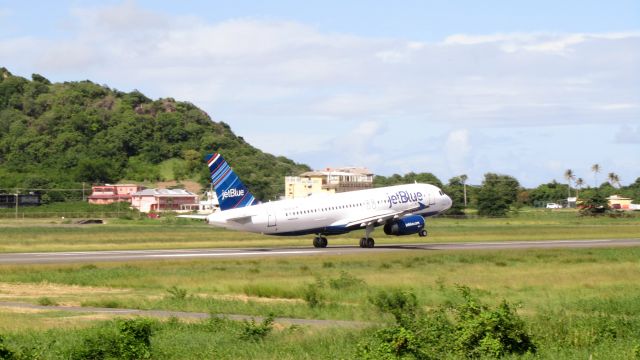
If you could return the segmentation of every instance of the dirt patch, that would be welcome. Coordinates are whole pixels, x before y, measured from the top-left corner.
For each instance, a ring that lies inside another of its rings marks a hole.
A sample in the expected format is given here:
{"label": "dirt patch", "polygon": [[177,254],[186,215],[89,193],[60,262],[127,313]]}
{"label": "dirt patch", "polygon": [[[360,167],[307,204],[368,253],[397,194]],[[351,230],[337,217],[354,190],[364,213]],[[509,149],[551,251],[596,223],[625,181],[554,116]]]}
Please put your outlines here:
{"label": "dirt patch", "polygon": [[4,306],[0,304],[0,308],[1,312],[6,313],[30,314],[35,313],[39,313],[48,311],[50,311],[45,309],[25,308],[9,306]]}
{"label": "dirt patch", "polygon": [[248,301],[263,303],[302,303],[305,301],[301,299],[279,298],[269,298],[263,297],[249,296],[244,294],[230,295],[217,295],[203,294],[199,294],[199,296],[221,300],[240,301],[247,303]]}
{"label": "dirt patch", "polygon": [[125,294],[130,292],[130,290],[122,289],[115,289],[103,287],[92,287],[72,285],[65,285],[46,283],[33,284],[13,283],[4,283],[0,282],[0,299],[12,299],[20,297],[55,297],[60,296],[89,295],[116,295]]}

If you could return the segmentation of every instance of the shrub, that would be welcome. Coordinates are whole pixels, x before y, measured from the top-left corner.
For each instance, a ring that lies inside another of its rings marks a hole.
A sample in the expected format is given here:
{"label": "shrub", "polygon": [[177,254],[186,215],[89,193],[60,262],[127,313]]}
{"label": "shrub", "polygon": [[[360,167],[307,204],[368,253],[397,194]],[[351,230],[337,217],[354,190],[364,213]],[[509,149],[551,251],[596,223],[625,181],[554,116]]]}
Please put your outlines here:
{"label": "shrub", "polygon": [[397,290],[390,292],[381,292],[369,300],[381,311],[392,314],[396,321],[395,325],[377,331],[358,344],[357,350],[359,357],[367,359],[387,359],[398,358],[437,359],[454,355],[470,358],[487,357],[499,357],[509,354],[535,353],[537,349],[531,338],[525,330],[524,322],[520,319],[507,302],[503,301],[496,309],[492,309],[478,302],[470,293],[469,287],[459,287],[463,299],[462,303],[456,306],[441,307],[425,312],[418,305],[416,297],[412,292]]}
{"label": "shrub", "polygon": [[410,325],[412,321],[416,318],[418,307],[416,295],[410,291],[395,290],[390,292],[381,291],[372,298],[370,300],[380,311],[392,314],[398,324],[405,326]]}
{"label": "shrub", "polygon": [[145,319],[118,320],[118,335],[116,338],[117,357],[123,359],[143,359],[150,358],[151,354],[152,321]]}
{"label": "shrub", "polygon": [[273,327],[274,316],[270,314],[262,320],[259,324],[254,321],[256,320],[252,318],[251,321],[243,321],[243,325],[240,332],[240,338],[244,340],[255,340],[253,341],[261,340],[265,337],[272,331]]}
{"label": "shrub", "polygon": [[71,351],[69,358],[74,360],[103,359],[113,358],[122,359],[147,359],[151,357],[151,348],[152,324],[151,320],[145,319],[129,319],[127,320],[117,320],[97,329],[89,329],[88,333],[81,341],[80,345]]}
{"label": "shrub", "polygon": [[14,352],[7,347],[4,343],[4,339],[0,334],[0,359],[13,359],[15,354]]}
{"label": "shrub", "polygon": [[507,302],[503,300],[497,308],[492,310],[476,301],[470,294],[469,288],[460,288],[465,302],[456,308],[457,314],[459,320],[456,331],[456,349],[467,357],[491,356],[498,357],[513,353],[520,354],[529,353],[535,353],[537,349],[530,336],[525,330],[524,323]]}
{"label": "shrub", "polygon": [[342,289],[350,288],[362,285],[365,283],[364,280],[358,278],[352,275],[345,271],[341,271],[339,278],[329,280],[329,286],[333,289],[339,290]]}
{"label": "shrub", "polygon": [[184,300],[187,298],[187,294],[188,294],[187,290],[182,288],[178,288],[177,286],[172,286],[172,287],[166,290],[169,294],[169,298],[173,300],[177,300],[179,301]]}
{"label": "shrub", "polygon": [[224,330],[237,324],[233,321],[225,317],[211,312],[208,318],[204,322],[204,328],[208,331],[216,333]]}
{"label": "shrub", "polygon": [[55,306],[59,304],[54,300],[48,297],[40,297],[37,301],[39,305],[46,306]]}
{"label": "shrub", "polygon": [[322,289],[323,289],[324,285],[321,280],[317,280],[315,283],[311,283],[306,286],[303,290],[303,298],[311,308],[321,307],[324,303],[325,297]]}

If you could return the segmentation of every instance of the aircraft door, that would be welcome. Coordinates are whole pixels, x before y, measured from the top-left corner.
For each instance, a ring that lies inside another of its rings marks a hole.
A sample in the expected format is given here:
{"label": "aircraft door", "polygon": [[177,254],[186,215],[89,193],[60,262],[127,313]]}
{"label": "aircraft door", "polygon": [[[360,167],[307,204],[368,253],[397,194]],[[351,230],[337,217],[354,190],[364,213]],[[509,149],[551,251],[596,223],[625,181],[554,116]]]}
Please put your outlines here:
{"label": "aircraft door", "polygon": [[275,213],[268,213],[268,221],[267,226],[269,227],[273,227],[277,225],[276,217]]}
{"label": "aircraft door", "polygon": [[375,199],[369,199],[371,200],[366,200],[366,206],[368,210],[375,210],[376,208],[376,203]]}

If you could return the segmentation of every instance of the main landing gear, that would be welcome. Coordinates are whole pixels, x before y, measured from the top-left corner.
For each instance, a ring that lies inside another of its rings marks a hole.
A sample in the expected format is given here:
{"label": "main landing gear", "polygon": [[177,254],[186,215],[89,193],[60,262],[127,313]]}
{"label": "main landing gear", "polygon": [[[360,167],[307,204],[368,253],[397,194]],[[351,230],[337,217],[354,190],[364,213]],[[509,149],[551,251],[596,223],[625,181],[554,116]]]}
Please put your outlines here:
{"label": "main landing gear", "polygon": [[365,237],[360,239],[360,247],[363,248],[373,248],[375,244],[375,242],[373,238],[369,237]]}
{"label": "main landing gear", "polygon": [[328,242],[327,238],[319,235],[313,239],[313,246],[316,248],[326,248],[328,244]]}
{"label": "main landing gear", "polygon": [[370,237],[371,232],[374,230],[374,225],[375,224],[371,223],[366,226],[365,233],[365,237],[361,238],[360,241],[360,247],[363,248],[372,248],[376,245],[374,239]]}

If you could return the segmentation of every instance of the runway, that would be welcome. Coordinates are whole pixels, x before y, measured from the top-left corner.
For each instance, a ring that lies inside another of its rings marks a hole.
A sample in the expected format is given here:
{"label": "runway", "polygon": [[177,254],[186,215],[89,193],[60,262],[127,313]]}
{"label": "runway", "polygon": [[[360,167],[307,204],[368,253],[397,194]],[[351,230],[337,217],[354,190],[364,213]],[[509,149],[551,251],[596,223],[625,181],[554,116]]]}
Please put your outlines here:
{"label": "runway", "polygon": [[498,242],[441,243],[397,244],[389,244],[379,245],[374,248],[361,248],[357,246],[332,246],[322,249],[310,247],[266,248],[199,249],[151,250],[95,251],[63,252],[21,253],[0,253],[0,264],[33,264],[66,263],[115,262],[150,260],[205,259],[253,258],[299,256],[338,255],[359,254],[389,252],[410,252],[456,250],[494,250],[527,249],[578,248],[621,247],[633,247],[640,246],[640,239],[595,239],[593,240],[569,240]]}

